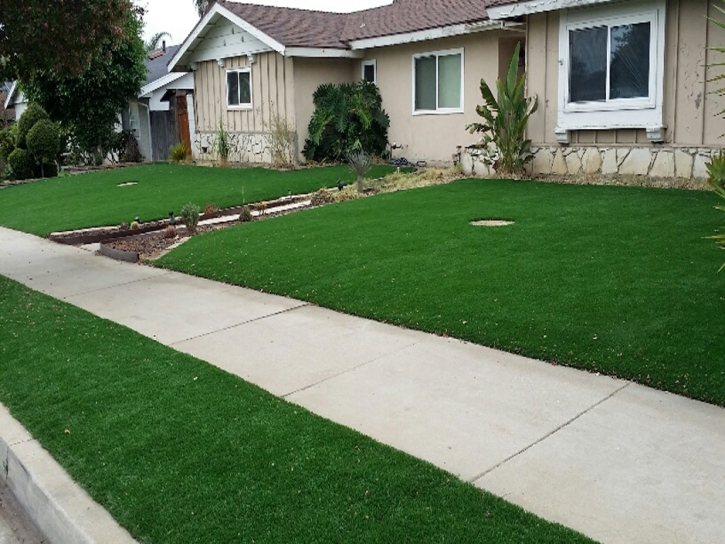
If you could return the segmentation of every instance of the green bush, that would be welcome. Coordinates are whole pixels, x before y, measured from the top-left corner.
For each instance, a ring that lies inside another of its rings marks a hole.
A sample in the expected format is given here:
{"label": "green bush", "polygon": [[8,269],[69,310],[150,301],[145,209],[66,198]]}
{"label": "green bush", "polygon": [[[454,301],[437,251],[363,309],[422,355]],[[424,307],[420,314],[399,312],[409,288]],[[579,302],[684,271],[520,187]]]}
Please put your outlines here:
{"label": "green bush", "polygon": [[316,108],[309,125],[310,138],[305,142],[304,155],[309,160],[320,161],[341,161],[354,152],[364,152],[370,155],[383,155],[386,150],[390,120],[388,115],[382,108],[382,99],[376,84],[365,81],[351,84],[322,84],[312,96]]}
{"label": "green bush", "polygon": [[17,137],[17,123],[0,131],[0,160],[5,161],[15,148],[15,145]]}
{"label": "green bush", "polygon": [[11,169],[11,174],[13,179],[21,180],[33,178],[35,174],[37,163],[31,153],[27,149],[16,148],[8,157],[8,164]]}
{"label": "green bush", "polygon": [[43,108],[37,104],[31,103],[23,113],[17,123],[17,135],[16,146],[25,149],[27,146],[26,139],[29,132],[38,121],[44,120],[48,120],[49,116]]}
{"label": "green bush", "polygon": [[58,128],[56,124],[47,119],[40,119],[30,130],[27,134],[26,139],[27,148],[41,167],[41,177],[45,177],[46,173],[43,165],[51,163],[55,161],[60,150],[60,137]]}
{"label": "green bush", "polygon": [[472,123],[465,128],[471,133],[483,133],[482,138],[476,147],[480,148],[489,163],[495,166],[501,174],[521,174],[527,162],[533,159],[531,151],[531,141],[525,138],[526,127],[530,116],[537,110],[537,96],[525,97],[525,74],[518,78],[518,69],[520,44],[517,44],[513,54],[505,80],[497,79],[498,101],[494,96],[492,90],[483,79],[480,83],[480,90],[485,103],[476,107],[477,114],[484,119],[484,123]]}
{"label": "green bush", "polygon": [[195,234],[199,220],[200,208],[196,205],[192,203],[188,203],[182,207],[180,214],[182,221],[190,235]]}
{"label": "green bush", "polygon": [[169,160],[176,163],[183,162],[187,160],[190,157],[191,153],[188,147],[185,142],[180,142],[170,148],[169,155]]}

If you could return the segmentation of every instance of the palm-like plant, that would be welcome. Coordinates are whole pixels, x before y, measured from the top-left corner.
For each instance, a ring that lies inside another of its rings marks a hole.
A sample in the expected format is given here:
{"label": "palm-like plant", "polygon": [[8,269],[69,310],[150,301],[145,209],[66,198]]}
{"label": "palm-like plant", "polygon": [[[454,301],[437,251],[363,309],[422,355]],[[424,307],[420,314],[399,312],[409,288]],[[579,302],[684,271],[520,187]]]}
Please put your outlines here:
{"label": "palm-like plant", "polygon": [[363,193],[364,189],[363,181],[365,173],[369,171],[372,165],[371,158],[368,154],[363,151],[353,151],[347,158],[349,167],[354,174],[356,174],[357,182],[357,189],[358,193]]}
{"label": "palm-like plant", "polygon": [[162,40],[166,38],[170,39],[171,35],[167,32],[159,32],[150,37],[149,40],[145,43],[146,51],[149,52],[155,51],[159,49],[159,45],[162,41]]}
{"label": "palm-like plant", "polygon": [[524,167],[533,157],[531,150],[531,141],[525,138],[526,126],[531,115],[536,111],[538,102],[536,95],[526,98],[525,93],[525,74],[518,78],[518,66],[521,44],[517,44],[510,63],[506,79],[497,81],[498,101],[486,81],[481,79],[480,90],[485,103],[476,107],[477,114],[484,119],[484,123],[472,123],[465,128],[471,133],[483,133],[482,139],[477,145],[492,164],[497,163],[499,172],[506,174],[518,174],[524,171]]}
{"label": "palm-like plant", "polygon": [[211,6],[212,1],[208,0],[193,0],[195,6],[198,13],[199,17],[203,17]]}
{"label": "palm-like plant", "polygon": [[374,155],[384,153],[387,142],[387,134],[390,123],[389,115],[382,109],[382,100],[378,88],[373,84],[365,81],[351,84],[321,84],[312,97],[316,108],[309,125],[310,138],[306,141],[304,153],[307,158],[313,160],[343,160],[353,152],[362,151]]}

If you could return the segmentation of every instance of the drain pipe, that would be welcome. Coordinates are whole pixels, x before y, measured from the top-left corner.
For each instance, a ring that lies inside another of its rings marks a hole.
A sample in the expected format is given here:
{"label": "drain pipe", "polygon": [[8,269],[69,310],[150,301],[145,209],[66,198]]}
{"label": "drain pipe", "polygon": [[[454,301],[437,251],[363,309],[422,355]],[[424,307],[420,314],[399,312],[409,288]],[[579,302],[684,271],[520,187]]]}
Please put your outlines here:
{"label": "drain pipe", "polygon": [[149,148],[148,150],[150,155],[148,158],[150,162],[153,162],[153,153],[152,138],[150,118],[150,106],[142,102],[138,102],[138,105],[147,108],[148,130],[148,144]]}

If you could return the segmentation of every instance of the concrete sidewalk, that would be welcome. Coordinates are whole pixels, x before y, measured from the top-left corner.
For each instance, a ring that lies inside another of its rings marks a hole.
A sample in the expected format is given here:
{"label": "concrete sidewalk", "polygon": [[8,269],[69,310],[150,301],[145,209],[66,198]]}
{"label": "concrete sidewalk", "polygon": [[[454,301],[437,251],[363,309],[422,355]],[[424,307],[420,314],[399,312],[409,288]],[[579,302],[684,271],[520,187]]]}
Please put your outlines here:
{"label": "concrete sidewalk", "polygon": [[0,273],[220,367],[312,411],[428,461],[549,520],[559,522],[603,542],[700,543],[725,542],[725,410],[630,383],[552,365],[466,343],[402,329],[336,313],[301,302],[143,266],[123,264],[0,227]]}

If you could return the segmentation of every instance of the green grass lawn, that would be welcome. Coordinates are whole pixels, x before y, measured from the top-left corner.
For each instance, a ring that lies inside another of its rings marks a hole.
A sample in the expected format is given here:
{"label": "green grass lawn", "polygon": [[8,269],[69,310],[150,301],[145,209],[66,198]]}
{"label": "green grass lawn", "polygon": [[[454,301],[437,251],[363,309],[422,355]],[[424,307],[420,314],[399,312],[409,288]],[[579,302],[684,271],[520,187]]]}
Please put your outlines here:
{"label": "green grass lawn", "polygon": [[0,400],[85,489],[139,540],[147,543],[316,542],[556,543],[589,541],[575,532],[537,518],[430,465],[314,415],[217,368],[163,346],[125,328],[28,289],[0,276]]}
{"label": "green grass lawn", "polygon": [[[345,165],[284,172],[261,168],[210,168],[184,165],[154,164],[52,179],[29,184],[10,187],[0,190],[0,225],[43,236],[51,232],[99,226],[109,226],[131,221],[137,216],[146,221],[167,218],[170,210],[178,214],[185,203],[192,202],[203,208],[207,203],[226,207],[276,198],[290,194],[310,193],[322,187],[332,187],[340,179],[349,184],[356,178]],[[367,177],[377,177],[393,171],[391,166],[375,166],[368,172]],[[121,187],[117,185],[136,180],[137,185]]]}
{"label": "green grass lawn", "polygon": [[[638,188],[564,185],[529,182],[464,180],[448,185],[376,196],[199,236],[160,260],[160,266],[273,293],[284,294],[356,315],[459,338],[556,363],[617,376],[720,405],[725,405],[725,335],[722,330],[725,301],[725,273],[716,273],[725,257],[712,240],[705,239],[721,226],[723,214],[712,207],[719,201],[712,193]],[[473,227],[469,221],[482,218],[515,219],[513,226],[494,228]]]}

